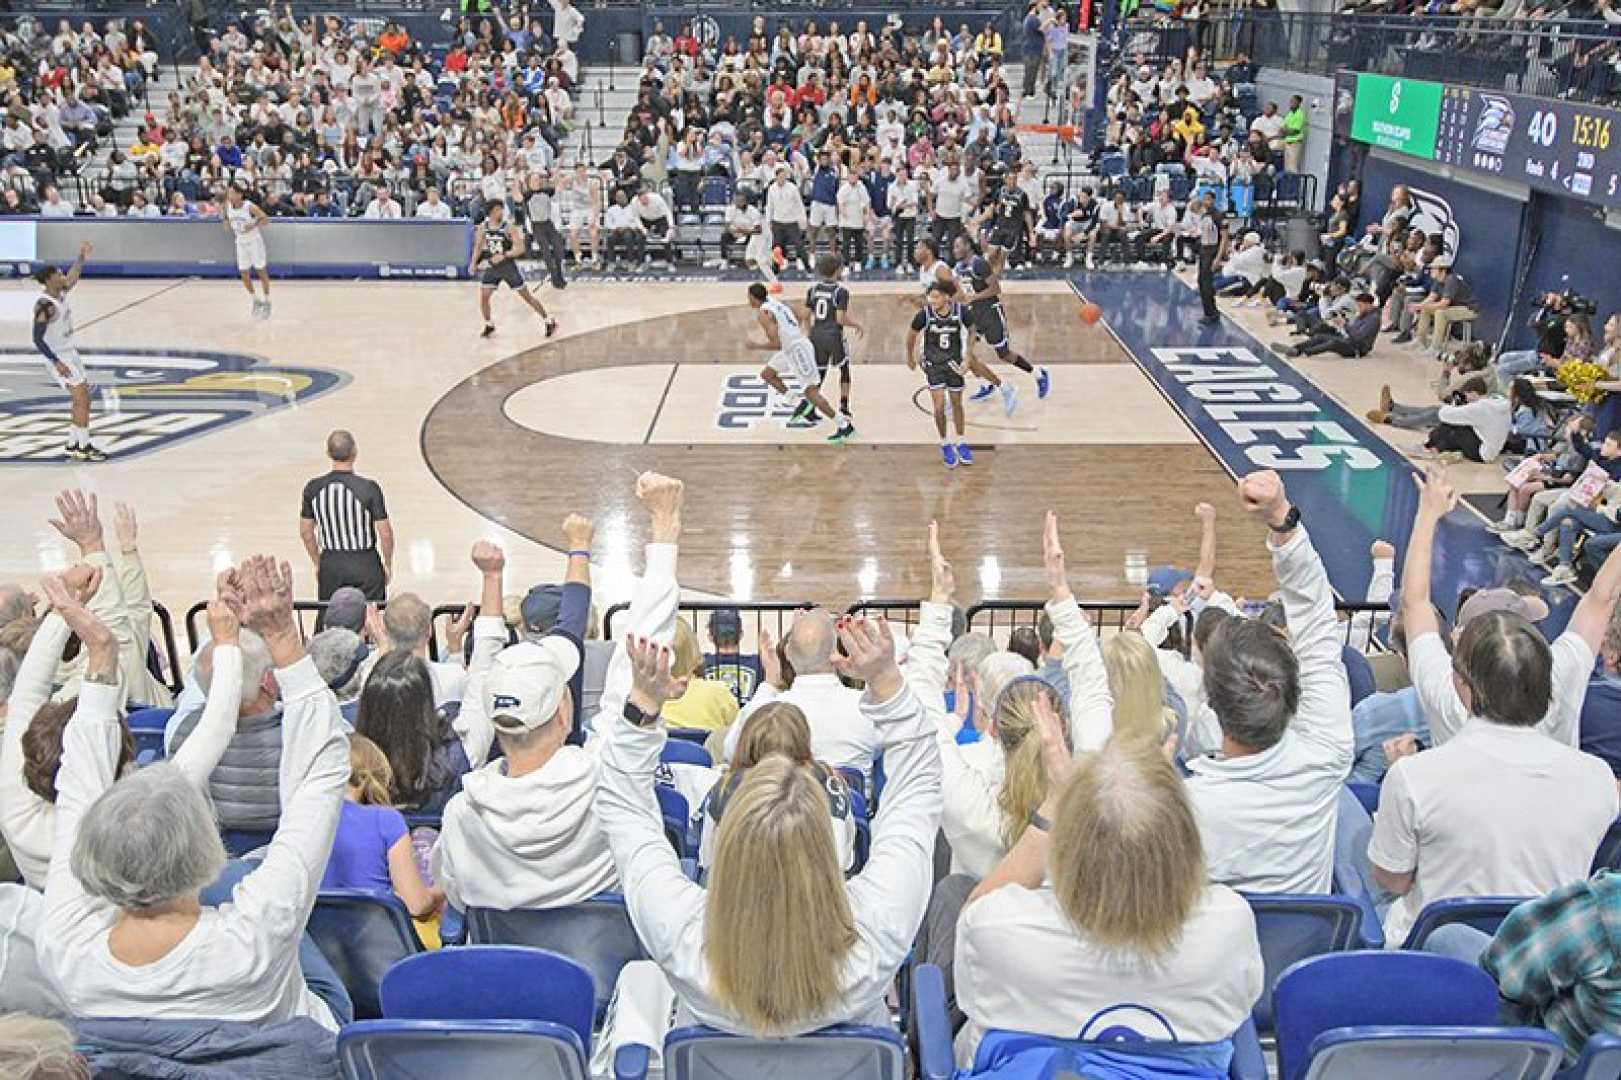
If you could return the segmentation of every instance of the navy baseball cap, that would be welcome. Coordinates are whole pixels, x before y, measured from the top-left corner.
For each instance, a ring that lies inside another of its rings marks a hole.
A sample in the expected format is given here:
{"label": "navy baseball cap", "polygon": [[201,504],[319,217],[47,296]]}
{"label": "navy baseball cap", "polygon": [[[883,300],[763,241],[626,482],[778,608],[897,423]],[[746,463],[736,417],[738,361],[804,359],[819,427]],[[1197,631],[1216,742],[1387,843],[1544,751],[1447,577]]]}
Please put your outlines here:
{"label": "navy baseball cap", "polygon": [[520,613],[524,629],[532,632],[543,633],[550,631],[557,622],[560,612],[562,589],[561,585],[538,585],[530,589],[521,602]]}
{"label": "navy baseball cap", "polygon": [[1171,566],[1161,566],[1150,571],[1146,580],[1148,590],[1162,596],[1170,596],[1178,586],[1192,582],[1194,575],[1187,571]]}
{"label": "navy baseball cap", "polygon": [[709,623],[711,634],[718,637],[731,636],[740,636],[742,632],[742,619],[739,611],[734,608],[722,608],[711,612]]}

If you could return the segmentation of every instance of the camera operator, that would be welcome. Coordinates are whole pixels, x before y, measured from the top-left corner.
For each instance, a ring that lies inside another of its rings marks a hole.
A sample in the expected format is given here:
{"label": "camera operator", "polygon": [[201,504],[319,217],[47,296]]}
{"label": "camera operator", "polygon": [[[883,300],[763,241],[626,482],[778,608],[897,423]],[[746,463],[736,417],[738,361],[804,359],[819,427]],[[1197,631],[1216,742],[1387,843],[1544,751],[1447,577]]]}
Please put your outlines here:
{"label": "camera operator", "polygon": [[1497,366],[1499,384],[1508,386],[1514,378],[1530,373],[1543,366],[1554,367],[1566,356],[1568,338],[1567,325],[1572,318],[1581,319],[1596,311],[1593,304],[1567,288],[1562,292],[1545,293],[1529,324],[1538,337],[1535,349],[1508,351],[1501,354]]}

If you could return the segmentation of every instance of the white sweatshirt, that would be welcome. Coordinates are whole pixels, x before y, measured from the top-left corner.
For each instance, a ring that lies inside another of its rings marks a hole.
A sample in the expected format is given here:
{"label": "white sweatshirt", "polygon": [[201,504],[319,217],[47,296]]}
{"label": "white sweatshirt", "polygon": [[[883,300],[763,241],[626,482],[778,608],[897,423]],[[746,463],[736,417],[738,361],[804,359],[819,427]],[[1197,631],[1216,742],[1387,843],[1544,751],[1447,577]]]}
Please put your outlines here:
{"label": "white sweatshirt", "polygon": [[[956,744],[956,720],[935,703],[943,702],[952,612],[951,606],[924,602],[907,660],[906,673],[933,721],[945,779],[942,828],[952,852],[951,872],[985,878],[1006,853],[1002,832],[1002,814],[998,801],[1003,785],[1005,760],[997,743],[988,737],[980,741],[996,751]],[[1064,604],[1049,603],[1046,610],[1053,621],[1055,637],[1065,648],[1063,666],[1071,691],[1069,722],[1072,744],[1077,752],[1101,748],[1112,730],[1112,700],[1096,634],[1074,600]]]}
{"label": "white sweatshirt", "polygon": [[[889,1025],[885,996],[915,937],[929,899],[933,848],[941,811],[941,768],[931,723],[910,685],[888,702],[863,699],[863,708],[879,733],[890,778],[881,811],[874,822],[871,853],[864,870],[846,884],[858,939],[846,956],[840,998],[823,1016],[808,1017],[780,1034],[791,1036],[840,1022]],[[616,648],[596,725],[603,742],[597,810],[618,864],[632,920],[650,956],[669,980],[678,1000],[676,1024],[703,1023],[731,1033],[752,1034],[743,1022],[712,996],[704,953],[706,892],[686,877],[664,835],[651,787],[666,733],[661,725],[642,730],[621,717],[632,681],[628,658],[622,646]],[[674,578],[676,546],[649,544],[646,573],[631,603],[629,632],[668,644],[672,638],[679,589]]]}
{"label": "white sweatshirt", "polygon": [[349,771],[348,743],[335,698],[308,656],[275,673],[283,700],[283,741],[279,780],[283,807],[279,825],[261,865],[236,885],[229,904],[203,908],[194,929],[165,956],[147,965],[130,966],[113,957],[107,938],[120,912],[108,902],[88,895],[71,869],[70,856],[81,819],[94,801],[115,782],[114,769],[120,739],[115,688],[86,684],[65,734],[57,800],[58,834],[47,879],[40,963],[75,1015],[225,1020],[267,1024],[306,1015],[332,1031],[338,1027],[327,1005],[307,988],[298,961],[298,948],[331,850]]}
{"label": "white sweatshirt", "polygon": [[1480,454],[1482,462],[1492,462],[1499,456],[1511,430],[1512,421],[1510,405],[1502,395],[1492,395],[1461,405],[1441,405],[1437,416],[1442,423],[1473,428],[1481,442]]}
{"label": "white sweatshirt", "polygon": [[[0,738],[0,829],[28,886],[44,889],[57,829],[57,808],[29,789],[23,780],[23,736],[50,695],[51,681],[70,631],[59,615],[50,612],[37,630],[18,673],[8,707],[7,722]],[[173,763],[193,781],[204,786],[235,732],[242,676],[241,650],[233,646],[219,648],[215,663],[215,692],[209,699],[195,733],[172,758]],[[122,699],[120,688],[110,688]],[[80,686],[80,696],[90,687]]]}

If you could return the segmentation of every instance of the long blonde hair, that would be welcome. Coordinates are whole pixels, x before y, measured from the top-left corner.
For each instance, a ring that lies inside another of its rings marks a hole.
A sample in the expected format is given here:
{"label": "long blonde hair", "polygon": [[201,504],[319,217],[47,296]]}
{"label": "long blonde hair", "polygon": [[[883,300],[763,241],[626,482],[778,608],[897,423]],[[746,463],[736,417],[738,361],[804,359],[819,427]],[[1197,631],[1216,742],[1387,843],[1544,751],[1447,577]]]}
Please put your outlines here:
{"label": "long blonde hair", "polygon": [[1182,781],[1159,747],[1145,740],[1111,740],[1101,751],[1080,757],[1058,804],[1048,857],[1048,876],[1056,897],[1070,923],[1094,944],[1153,957],[1165,954],[1179,942],[1184,926],[1206,883],[1200,834]]}
{"label": "long blonde hair", "polygon": [[1004,779],[997,800],[1001,816],[1001,836],[1005,846],[1012,849],[1027,827],[1030,813],[1040,806],[1047,796],[1048,778],[1043,764],[1034,706],[1039,697],[1046,696],[1062,718],[1066,715],[1061,700],[1051,685],[1032,674],[1015,679],[1004,686],[994,704],[994,731],[1005,758]]}
{"label": "long blonde hair", "polygon": [[1103,643],[1102,652],[1109,687],[1113,700],[1113,738],[1140,739],[1160,745],[1175,727],[1174,716],[1166,707],[1163,675],[1153,648],[1139,632],[1125,631],[1114,635]]}
{"label": "long blonde hair", "polygon": [[824,1016],[839,998],[845,957],[856,942],[855,926],[828,817],[827,793],[812,769],[773,753],[750,768],[731,799],[719,826],[715,855],[708,877],[704,950],[714,996],[757,1034],[775,1034]]}
{"label": "long blonde hair", "polygon": [[686,621],[677,619],[675,626],[671,671],[678,677],[701,676],[704,662],[703,653],[695,632]]}
{"label": "long blonde hair", "polygon": [[812,762],[811,737],[807,718],[799,707],[789,702],[775,701],[763,705],[746,719],[723,781],[750,768],[772,754],[781,755],[797,765],[807,765]]}
{"label": "long blonde hair", "polygon": [[386,755],[377,744],[365,736],[355,733],[350,736],[350,771],[348,785],[357,790],[356,802],[361,805],[391,806],[391,791],[393,780],[393,771]]}

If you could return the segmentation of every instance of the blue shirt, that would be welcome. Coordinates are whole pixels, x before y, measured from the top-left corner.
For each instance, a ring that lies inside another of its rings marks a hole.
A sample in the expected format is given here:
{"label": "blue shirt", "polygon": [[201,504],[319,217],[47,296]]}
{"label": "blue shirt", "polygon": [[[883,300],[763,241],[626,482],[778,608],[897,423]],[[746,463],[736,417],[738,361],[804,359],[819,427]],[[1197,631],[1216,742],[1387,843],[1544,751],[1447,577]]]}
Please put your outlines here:
{"label": "blue shirt", "polygon": [[321,884],[320,889],[364,889],[391,893],[393,888],[388,865],[388,850],[408,832],[402,814],[390,807],[361,805],[346,799],[343,803],[332,850]]}
{"label": "blue shirt", "polygon": [[894,179],[893,175],[887,175],[878,170],[873,170],[862,176],[862,182],[868,191],[874,216],[882,218],[890,215],[887,203],[887,193]]}
{"label": "blue shirt", "polygon": [[1354,759],[1349,781],[1376,784],[1381,782],[1389,766],[1383,751],[1384,740],[1404,734],[1414,734],[1420,742],[1428,743],[1431,739],[1416,687],[1408,687],[1397,691],[1372,694],[1358,703],[1352,711],[1354,738]]}
{"label": "blue shirt", "polygon": [[837,171],[832,168],[817,168],[812,179],[811,202],[832,205],[836,205],[836,198],[839,181]]}
{"label": "blue shirt", "polygon": [[1579,719],[1579,749],[1605,761],[1617,776],[1621,778],[1621,676],[1606,673],[1601,669],[1592,676],[1588,686]]}

